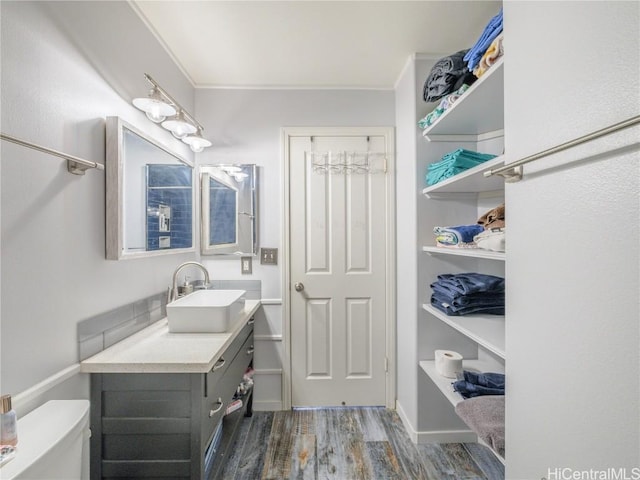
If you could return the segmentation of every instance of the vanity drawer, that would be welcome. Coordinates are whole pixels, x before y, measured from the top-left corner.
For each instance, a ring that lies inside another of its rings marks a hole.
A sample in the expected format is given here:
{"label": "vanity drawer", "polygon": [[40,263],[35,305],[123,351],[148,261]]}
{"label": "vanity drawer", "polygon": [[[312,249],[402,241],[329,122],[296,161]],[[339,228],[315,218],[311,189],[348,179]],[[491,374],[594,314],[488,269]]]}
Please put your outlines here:
{"label": "vanity drawer", "polygon": [[247,336],[253,332],[253,318],[251,318],[238,334],[232,343],[225,351],[209,373],[206,374],[205,397],[209,398],[212,394],[218,381],[225,373],[227,369],[236,356],[241,347],[247,339]]}
{"label": "vanity drawer", "polygon": [[244,342],[237,350],[236,355],[226,368],[224,373],[213,386],[209,386],[209,393],[208,397],[204,399],[202,409],[202,435],[201,439],[203,444],[207,445],[220,419],[231,402],[239,384],[242,380],[243,375],[253,358],[253,332],[250,332],[249,336],[245,338]]}

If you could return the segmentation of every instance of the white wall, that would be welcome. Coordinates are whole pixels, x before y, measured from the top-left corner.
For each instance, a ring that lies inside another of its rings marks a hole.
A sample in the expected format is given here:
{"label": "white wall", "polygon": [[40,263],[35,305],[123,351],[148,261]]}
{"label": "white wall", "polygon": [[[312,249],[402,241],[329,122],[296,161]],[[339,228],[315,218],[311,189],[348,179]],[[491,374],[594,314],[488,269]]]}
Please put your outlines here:
{"label": "white wall", "polygon": [[[92,169],[83,177],[67,174],[65,161],[3,141],[1,171],[1,364],[0,388],[3,393],[17,394],[78,361],[76,325],[81,320],[165,290],[176,265],[195,256],[179,255],[122,261],[105,261],[105,173]],[[193,108],[193,88],[126,2],[1,2],[1,78],[2,132],[77,156],[104,163],[105,155],[104,117],[112,115],[120,116],[174,150],[182,147],[171,135],[151,123],[129,103],[132,97],[145,95],[149,88],[142,74],[147,71],[189,108]],[[88,382],[84,375],[79,388],[75,376],[67,389],[57,389],[57,397],[86,395]],[[188,148],[178,152],[189,156]]]}
{"label": "white wall", "polygon": [[[523,181],[507,185],[508,233],[507,264],[507,339],[506,471],[508,479],[577,478],[557,475],[556,467],[583,471],[626,467],[630,479],[633,467],[640,467],[640,355],[639,266],[640,128],[636,127],[526,165]],[[639,114],[640,110],[640,6],[639,2],[506,2],[504,13],[505,35],[505,137],[507,158],[510,162]]]}
{"label": "white wall", "polygon": [[282,219],[282,149],[280,143],[282,127],[305,126],[391,126],[395,125],[394,110],[394,92],[379,90],[318,90],[198,89],[196,93],[196,113],[199,121],[206,126],[205,136],[213,142],[212,147],[197,155],[198,165],[221,163],[253,163],[259,166],[259,246],[279,249],[279,262],[278,266],[260,265],[258,258],[254,258],[252,275],[240,274],[240,260],[203,256],[201,260],[206,265],[214,279],[262,279],[262,298],[274,300],[274,305],[264,305],[264,319],[257,319],[255,328],[256,340],[255,364],[257,369],[255,399],[255,409],[274,409],[282,406],[281,373],[284,361],[282,287],[283,226]]}

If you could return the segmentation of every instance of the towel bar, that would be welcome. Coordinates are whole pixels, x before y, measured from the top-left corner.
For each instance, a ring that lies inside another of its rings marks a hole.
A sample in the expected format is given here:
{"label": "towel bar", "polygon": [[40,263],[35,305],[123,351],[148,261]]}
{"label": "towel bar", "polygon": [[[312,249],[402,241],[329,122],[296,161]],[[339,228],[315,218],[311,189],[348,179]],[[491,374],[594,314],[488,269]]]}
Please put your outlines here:
{"label": "towel bar", "polygon": [[502,167],[484,172],[484,177],[489,177],[495,175],[502,175],[508,183],[516,182],[522,179],[522,166],[536,160],[598,138],[634,125],[640,123],[640,114],[623,121],[585,135],[575,139],[518,160]]}
{"label": "towel bar", "polygon": [[23,146],[67,160],[67,168],[70,173],[77,175],[84,175],[85,171],[90,168],[94,168],[100,170],[104,170],[104,165],[67,154],[23,140],[17,138],[0,132],[0,139],[4,140]]}

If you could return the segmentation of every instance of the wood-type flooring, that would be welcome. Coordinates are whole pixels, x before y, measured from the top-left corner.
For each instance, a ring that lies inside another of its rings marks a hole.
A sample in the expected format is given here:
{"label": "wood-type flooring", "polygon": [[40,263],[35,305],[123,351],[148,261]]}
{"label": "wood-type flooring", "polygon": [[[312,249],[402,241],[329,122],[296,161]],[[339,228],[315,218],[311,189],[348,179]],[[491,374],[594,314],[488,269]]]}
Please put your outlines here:
{"label": "wood-type flooring", "polygon": [[442,480],[504,480],[504,467],[487,447],[477,444],[412,444],[396,412],[387,408],[357,408],[316,409],[269,412],[254,412],[252,417],[243,419],[238,438],[223,472],[223,480],[275,480],[290,479],[313,480]]}

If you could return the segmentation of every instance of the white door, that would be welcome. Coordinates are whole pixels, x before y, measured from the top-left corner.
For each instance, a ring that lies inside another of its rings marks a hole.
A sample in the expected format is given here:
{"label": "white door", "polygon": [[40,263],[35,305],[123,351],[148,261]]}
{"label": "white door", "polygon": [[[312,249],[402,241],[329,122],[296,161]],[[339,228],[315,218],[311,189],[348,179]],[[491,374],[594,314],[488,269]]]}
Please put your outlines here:
{"label": "white door", "polygon": [[[388,200],[384,153],[388,147],[385,136],[315,135],[311,137],[289,137],[289,169],[290,319],[290,332],[292,406],[386,405],[387,377],[387,256]],[[344,170],[338,165],[342,163],[363,165],[369,151],[370,172],[360,167]],[[313,165],[329,163],[327,171]],[[322,155],[331,151],[331,157]]]}

